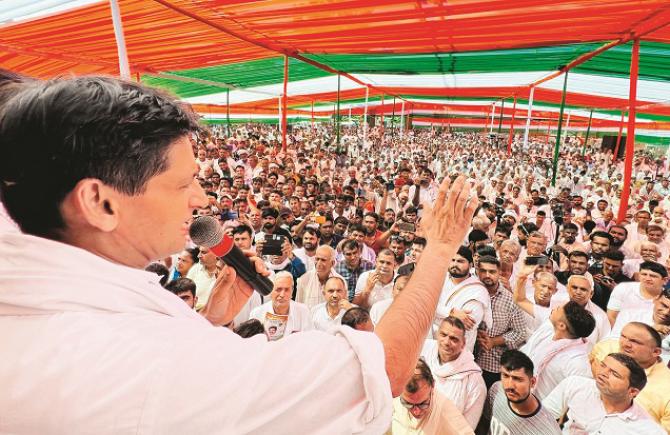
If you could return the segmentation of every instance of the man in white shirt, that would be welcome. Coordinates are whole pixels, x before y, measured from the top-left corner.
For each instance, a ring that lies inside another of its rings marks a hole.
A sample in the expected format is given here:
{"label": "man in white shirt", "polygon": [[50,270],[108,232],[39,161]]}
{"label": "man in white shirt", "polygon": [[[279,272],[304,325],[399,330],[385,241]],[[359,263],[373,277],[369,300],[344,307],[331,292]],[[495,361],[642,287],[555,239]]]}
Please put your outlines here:
{"label": "man in white shirt", "polygon": [[347,310],[354,306],[348,301],[347,294],[347,288],[346,283],[343,278],[337,276],[333,276],[327,279],[323,292],[323,295],[326,301],[312,308],[311,313],[312,322],[315,328],[319,330],[328,331],[333,327],[341,324],[342,317]]}
{"label": "man in white shirt", "polygon": [[[73,430],[99,434],[154,433],[319,433],[327,426],[332,433],[381,433],[389,427],[392,394],[399,395],[407,383],[435,309],[448,263],[464,236],[477,204],[463,178],[442,185],[434,210],[424,211],[428,219],[421,223],[429,243],[412,280],[371,335],[340,327],[334,335],[313,331],[268,344],[265,337],[242,339],[226,328],[254,290],[229,267],[223,267],[201,316],[159,285],[156,277],[142,270],[147,264],[180,251],[186,242],[192,210],[205,206],[207,198],[195,177],[198,171],[189,137],[201,127],[190,108],[153,89],[134,82],[89,76],[20,83],[3,103],[0,119],[0,194],[8,212],[24,233],[0,233],[0,327],[2,331],[0,371],[0,433],[67,433]],[[27,154],[40,175],[21,170]],[[40,215],[35,219],[34,202],[24,199],[39,193]],[[259,274],[268,275],[259,258],[251,258]],[[324,406],[323,391],[332,399]]]}
{"label": "man in white shirt", "polygon": [[565,435],[579,433],[629,435],[662,435],[666,434],[662,427],[655,423],[644,409],[637,404],[633,400],[646,385],[647,379],[645,372],[630,356],[619,353],[612,353],[599,364],[595,379],[578,376],[571,376],[563,380],[542,402],[545,408],[559,420],[567,411],[567,419],[563,431]]}
{"label": "man in white shirt", "polygon": [[438,331],[436,340],[427,339],[421,352],[421,356],[425,359],[431,370],[435,379],[435,387],[453,402],[474,430],[481,416],[486,398],[486,385],[482,376],[482,370],[475,362],[473,354],[466,347],[465,334],[466,330],[464,324],[458,319],[454,317],[447,317],[441,323]]}
{"label": "man in white shirt", "polygon": [[392,294],[392,298],[379,301],[372,306],[370,310],[370,316],[373,323],[375,324],[379,323],[379,322],[390,306],[395,298],[398,296],[409,280],[411,273],[408,275],[398,275],[394,278]]}
{"label": "man in white shirt", "polygon": [[313,326],[308,308],[303,304],[291,300],[291,296],[293,291],[293,277],[291,273],[283,271],[276,274],[273,278],[274,285],[270,301],[252,310],[249,318],[255,318],[263,323],[268,339],[272,341],[280,339],[293,333],[313,329]]}
{"label": "man in white shirt", "polygon": [[569,300],[577,303],[592,314],[596,322],[595,328],[588,338],[589,348],[591,348],[598,342],[609,335],[611,330],[611,326],[606,313],[591,300],[594,291],[592,281],[587,277],[583,275],[572,275],[568,278],[567,287],[567,294],[558,294],[553,297],[551,301],[551,305],[552,309]]}
{"label": "man in white shirt", "polygon": [[377,257],[375,269],[362,273],[357,282],[353,303],[367,309],[376,303],[392,297],[394,270],[396,266],[396,261],[394,253],[388,249],[383,249]]}
{"label": "man in white shirt", "polygon": [[535,364],[535,374],[537,381],[534,393],[540,399],[546,397],[561,380],[570,375],[590,376],[590,369],[588,361],[588,348],[585,338],[589,336],[595,326],[595,320],[589,312],[575,302],[571,301],[552,311],[549,321],[540,326],[520,350],[528,355]]}
{"label": "man in white shirt", "polygon": [[489,293],[479,279],[470,275],[473,262],[470,250],[462,245],[452,260],[449,270],[449,275],[445,281],[436,312],[433,330],[434,334],[444,318],[451,316],[459,318],[464,324],[466,328],[466,345],[469,351],[473,352],[477,336],[477,330],[482,321],[488,325],[492,325],[491,303]]}
{"label": "man in white shirt", "polygon": [[315,268],[300,276],[297,281],[296,302],[304,303],[310,310],[319,304],[325,302],[323,291],[328,278],[335,276],[342,278],[334,269],[335,261],[335,253],[334,249],[327,245],[323,245],[316,248],[315,259]]}
{"label": "man in white shirt", "polygon": [[[611,324],[615,325],[619,314],[626,311],[639,310],[645,310],[649,312],[653,311],[654,300],[662,293],[665,282],[668,275],[666,268],[659,263],[651,262],[643,262],[640,266],[640,271],[639,276],[640,282],[627,282],[618,284],[613,290],[608,303],[607,315]],[[620,331],[620,324],[618,328]]]}
{"label": "man in white shirt", "polygon": [[200,261],[190,269],[186,277],[192,280],[196,285],[196,289],[197,301],[195,309],[199,311],[206,305],[217,277],[217,256],[208,248],[201,245],[198,257]]}
{"label": "man in white shirt", "polygon": [[320,234],[316,229],[308,227],[304,231],[302,237],[302,248],[294,250],[294,255],[300,259],[308,272],[314,269],[316,258],[316,250],[318,245]]}

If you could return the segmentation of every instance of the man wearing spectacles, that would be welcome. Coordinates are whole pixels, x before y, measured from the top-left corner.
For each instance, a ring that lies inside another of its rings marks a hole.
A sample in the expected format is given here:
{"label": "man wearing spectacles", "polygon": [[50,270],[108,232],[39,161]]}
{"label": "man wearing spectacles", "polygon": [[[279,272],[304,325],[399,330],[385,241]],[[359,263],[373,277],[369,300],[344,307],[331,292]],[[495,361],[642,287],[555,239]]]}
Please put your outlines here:
{"label": "man wearing spectacles", "polygon": [[414,374],[399,397],[394,400],[393,408],[394,408],[392,424],[390,434],[411,434],[415,435],[446,434],[457,434],[462,435],[474,433],[466,420],[450,400],[444,395],[434,388],[434,380],[430,369],[423,359],[419,359]]}

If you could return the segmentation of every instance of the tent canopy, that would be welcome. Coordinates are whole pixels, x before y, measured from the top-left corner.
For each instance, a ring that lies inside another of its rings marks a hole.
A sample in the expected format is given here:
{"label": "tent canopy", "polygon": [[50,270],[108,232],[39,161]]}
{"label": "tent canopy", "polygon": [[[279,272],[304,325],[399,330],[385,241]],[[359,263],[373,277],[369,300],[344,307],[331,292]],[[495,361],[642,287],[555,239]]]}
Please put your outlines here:
{"label": "tent canopy", "polygon": [[[253,115],[268,119],[278,116],[278,100],[283,93],[283,56],[289,56],[288,117],[332,116],[335,106],[340,73],[340,113],[362,115],[367,90],[370,114],[399,114],[404,101],[405,114],[412,114],[416,125],[438,121],[479,130],[489,123],[493,107],[497,117],[505,100],[502,129],[509,126],[516,96],[515,122],[524,124],[531,87],[534,83],[532,127],[541,130],[556,126],[564,76],[554,74],[561,68],[609,43],[613,47],[570,69],[564,119],[570,114],[570,131],[582,131],[593,109],[593,128],[604,131],[618,131],[622,111],[627,111],[632,37],[641,39],[636,123],[640,136],[660,138],[670,137],[670,2],[664,1],[580,0],[569,1],[433,0],[290,0],[254,1],[236,0],[118,0],[132,77],[167,89],[192,104],[210,120],[229,112],[238,119]],[[108,1],[74,0],[6,0],[0,3],[0,66],[43,79],[70,73],[119,74],[117,45]]]}

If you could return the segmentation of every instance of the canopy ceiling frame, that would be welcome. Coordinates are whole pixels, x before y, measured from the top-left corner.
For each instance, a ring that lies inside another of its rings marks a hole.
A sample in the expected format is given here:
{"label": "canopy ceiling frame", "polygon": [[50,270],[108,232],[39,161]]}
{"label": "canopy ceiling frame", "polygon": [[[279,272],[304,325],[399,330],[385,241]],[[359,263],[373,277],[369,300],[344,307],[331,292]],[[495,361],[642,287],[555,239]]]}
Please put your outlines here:
{"label": "canopy ceiling frame", "polygon": [[[248,43],[298,60],[328,72],[339,76],[343,76],[356,83],[362,86],[377,89],[373,85],[364,82],[346,72],[337,70],[327,65],[301,55],[299,51],[294,49],[289,50],[283,47],[261,42],[237,32],[181,7],[177,6],[166,0],[151,0],[181,14],[200,22],[240,40]],[[394,95],[396,97],[403,100],[402,96]]]}

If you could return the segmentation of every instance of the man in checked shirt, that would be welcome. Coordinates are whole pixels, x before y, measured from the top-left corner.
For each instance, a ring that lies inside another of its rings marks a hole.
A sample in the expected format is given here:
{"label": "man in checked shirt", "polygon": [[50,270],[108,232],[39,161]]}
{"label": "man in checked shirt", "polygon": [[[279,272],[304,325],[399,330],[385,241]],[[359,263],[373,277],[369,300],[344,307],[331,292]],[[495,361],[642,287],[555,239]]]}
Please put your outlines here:
{"label": "man in checked shirt", "polygon": [[481,325],[478,332],[475,352],[477,364],[484,370],[482,374],[488,390],[493,383],[500,380],[500,360],[502,353],[508,349],[516,349],[522,345],[527,337],[523,314],[513,300],[512,293],[501,285],[499,280],[500,264],[494,256],[481,256],[477,272],[478,277],[487,290],[490,296],[493,321],[493,325]]}

